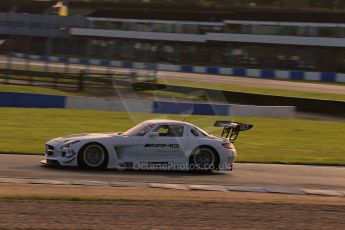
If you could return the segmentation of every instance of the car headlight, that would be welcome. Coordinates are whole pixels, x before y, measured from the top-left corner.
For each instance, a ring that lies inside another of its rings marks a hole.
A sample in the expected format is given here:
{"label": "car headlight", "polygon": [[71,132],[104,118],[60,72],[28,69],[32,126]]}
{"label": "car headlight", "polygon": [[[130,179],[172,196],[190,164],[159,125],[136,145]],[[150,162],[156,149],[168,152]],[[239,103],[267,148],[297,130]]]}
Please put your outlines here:
{"label": "car headlight", "polygon": [[62,152],[63,150],[63,156],[69,157],[75,155],[76,153],[75,151],[71,150],[70,151],[71,146],[75,144],[80,142],[79,140],[75,140],[73,141],[68,141],[64,144],[61,147]]}

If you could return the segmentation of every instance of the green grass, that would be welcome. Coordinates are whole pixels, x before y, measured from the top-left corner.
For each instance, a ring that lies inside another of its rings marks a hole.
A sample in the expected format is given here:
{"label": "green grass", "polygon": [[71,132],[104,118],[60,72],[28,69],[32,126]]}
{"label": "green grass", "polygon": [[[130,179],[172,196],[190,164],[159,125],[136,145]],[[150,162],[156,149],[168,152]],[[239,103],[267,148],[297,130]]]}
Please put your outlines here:
{"label": "green grass", "polygon": [[165,91],[157,90],[144,90],[139,92],[141,93],[139,94],[143,94],[156,97],[163,98],[176,99],[185,100],[202,101],[206,101],[207,99],[207,98],[202,96],[198,96],[190,95],[182,93]]}
{"label": "green grass", "polygon": [[262,118],[246,117],[223,117],[179,115],[170,115],[139,113],[130,114],[119,112],[80,110],[38,109],[0,108],[1,117],[0,122],[1,131],[0,136],[0,151],[4,153],[25,153],[42,154],[44,150],[44,143],[50,139],[67,134],[89,132],[102,132],[123,131],[129,128],[134,124],[147,119],[162,118],[181,119],[195,124],[214,134],[220,134],[221,129],[212,127],[214,121],[218,119],[231,119],[254,124],[254,129],[241,133],[236,143],[238,152],[238,161],[245,162],[280,163],[318,164],[337,165],[345,165],[345,122],[311,120]]}
{"label": "green grass", "polygon": [[165,79],[159,79],[157,83],[162,83],[164,84],[182,86],[200,88],[206,89],[225,90],[241,92],[250,93],[261,94],[265,94],[281,96],[302,97],[320,99],[338,100],[345,101],[345,94],[336,94],[322,93],[314,92],[298,91],[292,90],[272,89],[268,89],[249,87],[237,86],[221,84],[206,83],[191,81],[185,81]]}

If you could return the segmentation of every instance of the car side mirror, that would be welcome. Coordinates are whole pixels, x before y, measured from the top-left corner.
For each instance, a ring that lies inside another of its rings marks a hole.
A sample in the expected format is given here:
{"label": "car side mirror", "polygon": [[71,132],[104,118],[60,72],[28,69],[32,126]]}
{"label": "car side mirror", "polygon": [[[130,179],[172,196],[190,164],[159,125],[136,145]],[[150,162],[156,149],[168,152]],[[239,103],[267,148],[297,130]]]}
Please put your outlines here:
{"label": "car side mirror", "polygon": [[149,135],[149,137],[159,137],[159,132],[151,132]]}

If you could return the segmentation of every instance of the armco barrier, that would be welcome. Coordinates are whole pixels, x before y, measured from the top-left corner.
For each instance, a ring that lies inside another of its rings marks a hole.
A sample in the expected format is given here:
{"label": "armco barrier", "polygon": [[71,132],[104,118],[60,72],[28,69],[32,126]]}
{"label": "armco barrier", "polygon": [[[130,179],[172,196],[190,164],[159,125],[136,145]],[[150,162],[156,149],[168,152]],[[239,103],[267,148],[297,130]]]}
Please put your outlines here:
{"label": "armco barrier", "polygon": [[210,104],[194,103],[171,102],[170,102],[154,101],[153,106],[153,113],[179,114],[183,114],[204,115],[222,115],[224,116],[229,115],[229,109],[230,111],[229,105]]}
{"label": "armco barrier", "polygon": [[64,108],[65,104],[65,98],[64,96],[42,95],[38,94],[18,93],[4,92],[0,92],[0,107],[12,107],[33,108]]}
{"label": "armco barrier", "polygon": [[241,105],[231,104],[230,107],[230,111],[229,115],[232,116],[248,116],[248,113],[249,114],[254,117],[293,117],[295,114],[295,107],[289,106],[261,106],[245,105]]}
{"label": "armco barrier", "polygon": [[[238,68],[233,68],[210,66],[205,67],[184,65],[160,64],[156,65],[157,70],[166,71],[172,71],[194,73],[216,74],[248,77],[252,77],[276,79],[305,80],[327,82],[332,82],[345,83],[345,73],[323,72],[295,71],[294,70],[290,71],[269,69],[260,69]],[[21,53],[8,53],[12,56],[20,58],[26,58],[34,60],[39,60],[64,63],[68,62],[72,64],[92,65],[112,67],[131,68],[145,68],[149,67],[152,68],[152,64],[138,62],[118,61],[113,61],[96,59],[74,58],[63,58],[51,56],[25,55]]]}
{"label": "armco barrier", "polygon": [[123,112],[152,112],[152,101],[140,100],[125,100],[106,98],[102,98],[80,97],[67,97],[66,100],[65,108],[70,109],[80,109],[101,110],[105,110]]}
{"label": "armco barrier", "polygon": [[239,116],[279,117],[294,117],[294,107],[280,107],[258,106],[247,105],[243,106],[237,105],[201,103],[172,102],[162,101],[138,100],[125,100],[105,98],[77,97],[69,97],[21,93],[0,93],[0,107],[11,107],[34,108],[55,108],[78,109],[103,110],[125,112],[146,112],[168,114],[181,114],[204,115]]}

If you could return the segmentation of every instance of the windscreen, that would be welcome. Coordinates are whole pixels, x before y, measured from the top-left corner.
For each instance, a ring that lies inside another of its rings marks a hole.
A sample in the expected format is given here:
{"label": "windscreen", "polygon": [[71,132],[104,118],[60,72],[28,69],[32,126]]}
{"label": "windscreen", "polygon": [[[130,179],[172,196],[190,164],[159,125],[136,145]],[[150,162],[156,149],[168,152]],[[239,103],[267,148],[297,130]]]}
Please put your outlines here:
{"label": "windscreen", "polygon": [[126,136],[144,136],[154,125],[154,123],[148,122],[142,122],[132,128],[128,130],[124,133],[121,135]]}

